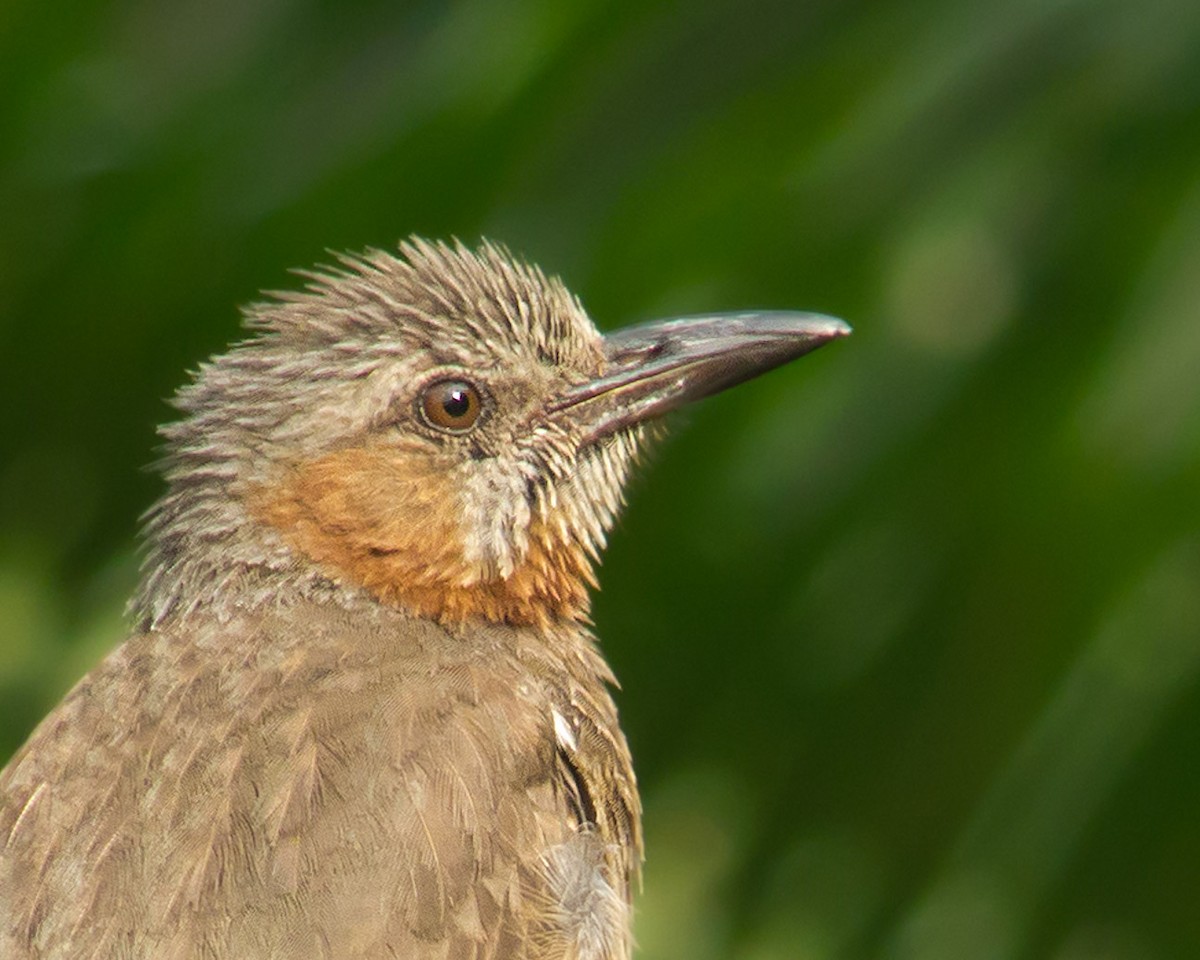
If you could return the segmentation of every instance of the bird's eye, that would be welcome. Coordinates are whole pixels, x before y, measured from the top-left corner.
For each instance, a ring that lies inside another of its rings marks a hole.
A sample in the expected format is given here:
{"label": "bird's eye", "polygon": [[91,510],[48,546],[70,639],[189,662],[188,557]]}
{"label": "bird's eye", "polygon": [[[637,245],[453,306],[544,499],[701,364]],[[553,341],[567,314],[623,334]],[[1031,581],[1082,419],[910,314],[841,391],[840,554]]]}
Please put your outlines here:
{"label": "bird's eye", "polygon": [[433,383],[425,388],[418,400],[418,408],[424,420],[433,428],[449,433],[465,433],[474,426],[481,412],[482,402],[479,390],[472,384],[462,380],[448,379]]}

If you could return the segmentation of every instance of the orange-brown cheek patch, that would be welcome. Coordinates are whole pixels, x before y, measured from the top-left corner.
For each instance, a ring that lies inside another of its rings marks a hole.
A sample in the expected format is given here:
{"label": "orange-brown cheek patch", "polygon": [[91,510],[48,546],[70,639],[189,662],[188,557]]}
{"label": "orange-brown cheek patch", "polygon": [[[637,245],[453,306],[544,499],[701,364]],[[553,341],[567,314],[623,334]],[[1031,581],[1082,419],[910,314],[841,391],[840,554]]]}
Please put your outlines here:
{"label": "orange-brown cheek patch", "polygon": [[460,518],[462,511],[450,469],[425,455],[385,448],[359,447],[335,452],[295,467],[276,485],[257,488],[247,498],[252,515],[280,531],[292,547],[336,575],[364,587],[383,602],[407,608],[417,614],[452,623],[477,617],[497,622],[544,625],[559,619],[585,619],[588,609],[587,585],[593,581],[590,563],[581,547],[536,521],[529,530],[530,550],[510,577],[489,579],[465,559]]}

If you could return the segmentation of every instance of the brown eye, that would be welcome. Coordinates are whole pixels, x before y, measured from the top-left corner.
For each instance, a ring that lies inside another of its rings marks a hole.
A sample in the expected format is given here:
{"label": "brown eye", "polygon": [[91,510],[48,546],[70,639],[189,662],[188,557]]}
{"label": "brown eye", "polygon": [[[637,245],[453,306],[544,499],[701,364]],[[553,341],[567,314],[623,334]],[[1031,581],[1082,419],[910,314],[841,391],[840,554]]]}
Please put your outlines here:
{"label": "brown eye", "polygon": [[425,421],[434,428],[451,433],[462,433],[472,428],[480,415],[482,405],[480,393],[476,387],[466,381],[450,379],[434,383],[425,388],[418,401],[420,411]]}

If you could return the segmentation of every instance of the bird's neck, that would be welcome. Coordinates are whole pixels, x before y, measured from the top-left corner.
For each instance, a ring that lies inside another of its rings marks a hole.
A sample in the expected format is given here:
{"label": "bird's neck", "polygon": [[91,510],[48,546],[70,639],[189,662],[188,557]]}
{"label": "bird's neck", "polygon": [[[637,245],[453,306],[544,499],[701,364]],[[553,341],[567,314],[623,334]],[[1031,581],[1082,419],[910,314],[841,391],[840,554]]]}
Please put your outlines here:
{"label": "bird's neck", "polygon": [[491,569],[471,556],[463,536],[462,505],[446,492],[445,480],[372,448],[357,447],[329,454],[292,470],[276,483],[257,489],[249,499],[250,512],[261,526],[276,531],[294,551],[312,561],[335,579],[358,586],[382,603],[448,624],[477,620],[521,626],[585,622],[589,607],[588,587],[595,583],[591,563],[581,542],[572,538],[566,525],[553,525],[534,515],[524,533],[525,546],[509,570]]}
{"label": "bird's neck", "polygon": [[563,527],[533,516],[525,533],[525,547],[509,570],[489,570],[468,558],[451,500],[426,494],[426,478],[408,476],[357,447],[311,461],[268,482],[232,489],[201,484],[176,486],[156,507],[147,529],[150,545],[143,582],[131,605],[139,621],[151,625],[203,608],[223,618],[292,598],[318,602],[353,602],[364,597],[390,608],[447,624],[478,622],[547,628],[557,625],[587,625],[594,574],[588,550]]}
{"label": "bird's neck", "polygon": [[292,602],[345,603],[353,600],[353,593],[330,579],[316,565],[297,556],[278,536],[262,530],[248,514],[242,501],[212,484],[200,484],[184,489],[172,488],[151,511],[146,528],[147,550],[140,583],[130,603],[130,613],[142,628],[155,628],[197,615],[225,621]]}

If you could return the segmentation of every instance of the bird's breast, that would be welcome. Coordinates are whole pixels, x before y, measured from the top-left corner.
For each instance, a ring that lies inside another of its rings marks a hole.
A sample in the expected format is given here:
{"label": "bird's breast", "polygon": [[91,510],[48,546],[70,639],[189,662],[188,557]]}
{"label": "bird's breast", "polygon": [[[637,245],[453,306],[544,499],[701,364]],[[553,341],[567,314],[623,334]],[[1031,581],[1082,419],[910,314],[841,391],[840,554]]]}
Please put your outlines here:
{"label": "bird's breast", "polygon": [[[610,700],[586,648],[563,637],[551,644],[535,629],[447,629],[375,606],[349,611],[326,603],[224,622],[199,618],[130,639],[62,703],[4,775],[0,821],[10,836],[0,865],[1,921],[26,945],[12,956],[75,956],[133,942],[133,957],[164,956],[180,944],[206,944],[220,956],[311,957],[328,948],[340,957],[408,956],[625,957],[627,896],[638,859],[636,789]],[[86,922],[102,901],[103,927]]]}

